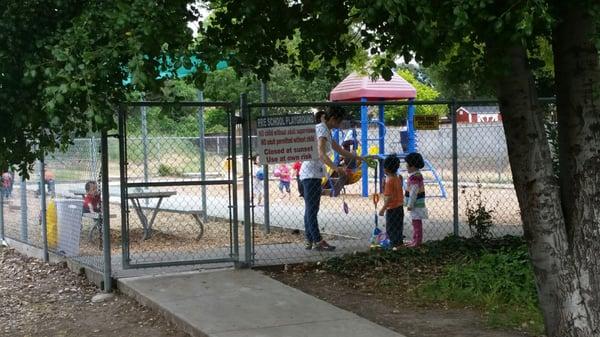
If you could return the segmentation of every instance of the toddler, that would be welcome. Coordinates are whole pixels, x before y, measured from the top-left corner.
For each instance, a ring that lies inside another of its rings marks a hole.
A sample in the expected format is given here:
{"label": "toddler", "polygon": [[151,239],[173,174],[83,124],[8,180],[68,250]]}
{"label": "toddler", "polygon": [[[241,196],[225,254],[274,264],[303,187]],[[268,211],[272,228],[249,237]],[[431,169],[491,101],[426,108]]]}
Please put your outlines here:
{"label": "toddler", "polygon": [[96,181],[88,181],[85,185],[86,194],[84,198],[83,207],[83,213],[101,213],[101,200],[100,195]]}
{"label": "toddler", "polygon": [[380,217],[385,214],[387,233],[391,244],[395,249],[403,244],[403,222],[404,218],[403,203],[404,199],[402,183],[402,177],[397,174],[400,164],[400,159],[394,155],[390,155],[384,160],[383,165],[385,176],[384,193],[384,202],[379,212]]}
{"label": "toddler", "polygon": [[274,172],[274,175],[279,178],[279,189],[282,194],[281,196],[282,200],[285,196],[284,189],[286,193],[287,192],[288,197],[291,196],[290,186],[291,178],[290,172],[288,167],[285,163],[281,163],[278,167]]}
{"label": "toddler", "polygon": [[409,176],[407,182],[407,190],[405,196],[405,200],[407,209],[410,213],[412,221],[413,231],[413,240],[406,246],[413,247],[417,247],[421,245],[423,238],[422,220],[428,218],[428,214],[425,202],[425,190],[423,177],[420,171],[418,171],[424,167],[424,161],[422,157],[419,153],[409,153],[405,159]]}

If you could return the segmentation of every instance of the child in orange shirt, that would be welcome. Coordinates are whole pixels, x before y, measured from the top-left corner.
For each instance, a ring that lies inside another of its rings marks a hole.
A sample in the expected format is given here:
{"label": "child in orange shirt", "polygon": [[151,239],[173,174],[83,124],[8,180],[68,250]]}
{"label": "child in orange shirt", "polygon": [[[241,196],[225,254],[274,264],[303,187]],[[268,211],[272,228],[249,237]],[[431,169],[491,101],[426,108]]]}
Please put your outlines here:
{"label": "child in orange shirt", "polygon": [[379,212],[380,217],[385,214],[386,220],[386,227],[388,236],[392,247],[396,248],[403,245],[403,222],[404,218],[403,203],[404,198],[402,176],[397,174],[400,165],[400,161],[398,157],[394,155],[390,155],[384,160],[383,165],[385,176],[386,174],[384,189],[384,202]]}

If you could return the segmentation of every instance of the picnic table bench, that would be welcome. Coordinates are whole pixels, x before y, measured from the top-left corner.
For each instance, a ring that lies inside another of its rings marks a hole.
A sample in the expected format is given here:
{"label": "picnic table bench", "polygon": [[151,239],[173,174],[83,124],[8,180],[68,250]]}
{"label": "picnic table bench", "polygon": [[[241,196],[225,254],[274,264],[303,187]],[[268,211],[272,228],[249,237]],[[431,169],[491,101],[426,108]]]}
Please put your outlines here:
{"label": "picnic table bench", "polygon": [[[152,227],[155,219],[158,212],[166,212],[182,214],[190,214],[194,219],[199,229],[199,233],[196,238],[199,239],[204,235],[204,226],[201,218],[205,213],[203,210],[191,209],[174,204],[166,205],[162,205],[163,199],[170,197],[177,193],[174,191],[147,191],[145,192],[133,192],[128,194],[127,196],[131,201],[135,210],[136,211],[144,229],[144,234],[143,239],[145,240],[151,237],[152,233]],[[143,205],[140,201],[140,199],[150,199],[153,198],[158,198],[156,204]],[[144,214],[143,210],[147,210],[151,210],[150,215],[150,219]]]}
{"label": "picnic table bench", "polygon": [[[130,201],[139,218],[143,228],[144,233],[143,238],[145,240],[150,238],[152,234],[152,228],[156,217],[159,212],[165,212],[183,214],[188,214],[192,216],[198,226],[199,232],[195,239],[203,238],[204,230],[204,225],[201,218],[205,215],[205,210],[193,209],[172,203],[168,204],[162,202],[178,193],[174,191],[140,191],[127,193],[127,197]],[[94,226],[90,231],[89,235],[90,241],[93,237],[93,231],[96,229],[101,229],[101,219],[99,213],[84,213],[84,217],[96,220]],[[80,190],[71,190],[70,192],[78,196],[84,197],[86,193]],[[140,201],[140,199],[158,199],[153,203]],[[143,210],[151,210],[149,215],[144,214]],[[111,218],[115,216],[111,213]]]}
{"label": "picnic table bench", "polygon": [[[159,211],[180,214],[187,214],[192,216],[198,226],[199,233],[196,237],[197,240],[201,239],[204,233],[204,226],[202,218],[205,214],[204,210],[195,209],[191,209],[184,207],[172,205],[167,206],[163,205],[159,209]],[[143,205],[139,208],[144,209],[153,209],[156,207],[150,206],[143,206]]]}

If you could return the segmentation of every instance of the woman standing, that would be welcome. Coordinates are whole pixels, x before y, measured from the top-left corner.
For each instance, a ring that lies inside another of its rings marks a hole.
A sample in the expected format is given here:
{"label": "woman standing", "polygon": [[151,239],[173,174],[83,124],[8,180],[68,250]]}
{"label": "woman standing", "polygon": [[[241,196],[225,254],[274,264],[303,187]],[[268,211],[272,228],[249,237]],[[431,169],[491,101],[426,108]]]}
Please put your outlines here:
{"label": "woman standing", "polygon": [[336,166],[331,159],[330,155],[333,149],[341,155],[348,158],[359,159],[357,155],[345,150],[336,142],[332,142],[331,130],[339,127],[346,114],[344,109],[336,106],[331,106],[326,112],[320,111],[317,114],[317,119],[316,132],[318,155],[318,159],[303,162],[300,171],[300,178],[303,186],[305,205],[304,219],[305,231],[305,248],[308,250],[312,249],[322,251],[333,251],[336,247],[331,245],[321,238],[318,221],[318,215],[322,191],[321,181],[325,175],[326,167],[330,168],[332,172],[337,172],[339,178],[343,178],[346,174],[345,168]]}

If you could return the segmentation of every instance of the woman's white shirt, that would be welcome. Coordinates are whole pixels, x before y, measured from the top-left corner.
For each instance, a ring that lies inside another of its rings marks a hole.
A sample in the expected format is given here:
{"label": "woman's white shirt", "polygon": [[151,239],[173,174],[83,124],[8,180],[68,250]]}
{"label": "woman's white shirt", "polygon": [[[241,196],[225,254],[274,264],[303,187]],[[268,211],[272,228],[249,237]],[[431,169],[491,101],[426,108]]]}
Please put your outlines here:
{"label": "woman's white shirt", "polygon": [[[300,179],[321,179],[325,174],[325,166],[323,162],[318,157],[313,160],[308,161],[304,161],[301,166],[300,173]],[[332,148],[331,145],[332,139],[330,131],[327,127],[325,123],[320,123],[315,126],[316,134],[316,142],[318,148],[320,138],[326,138],[326,151],[325,155],[329,157],[332,152]]]}

